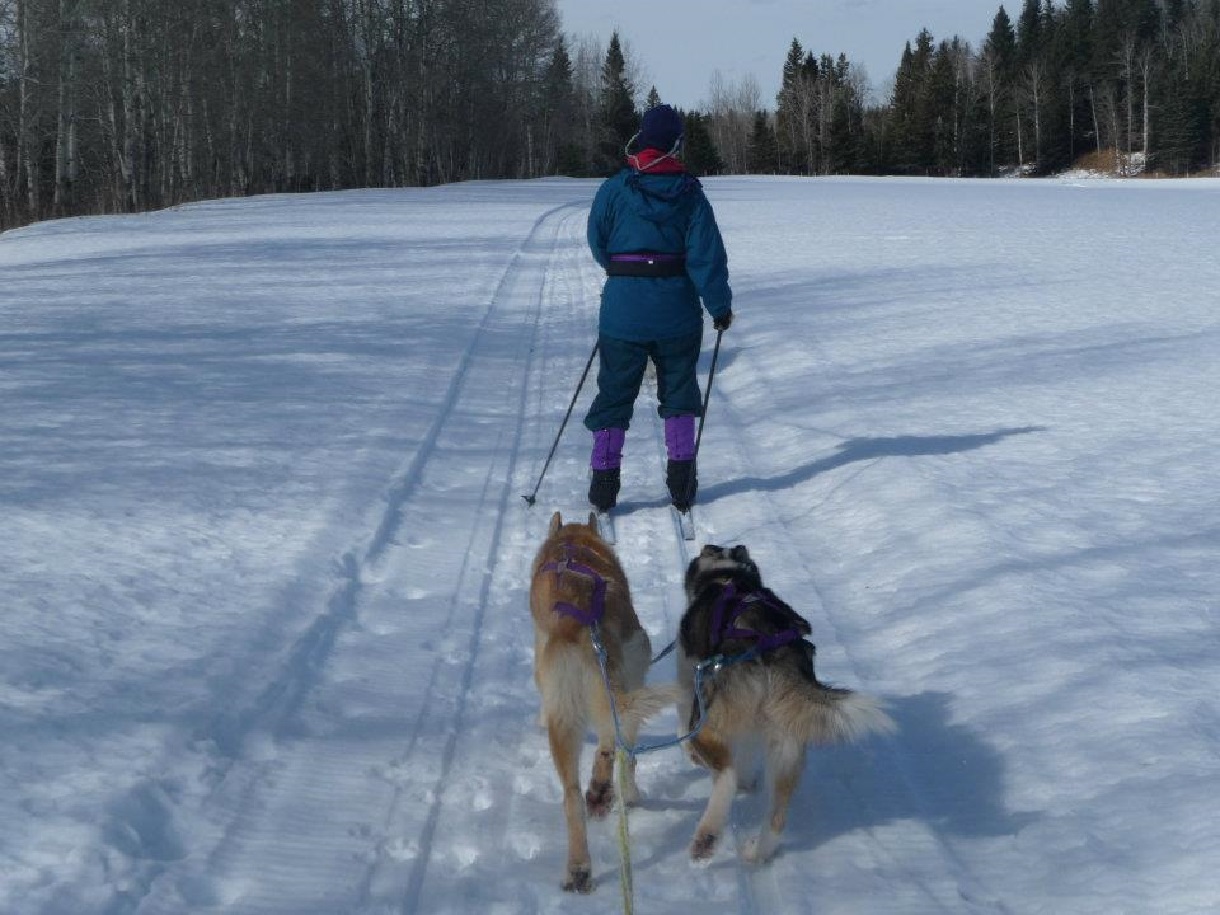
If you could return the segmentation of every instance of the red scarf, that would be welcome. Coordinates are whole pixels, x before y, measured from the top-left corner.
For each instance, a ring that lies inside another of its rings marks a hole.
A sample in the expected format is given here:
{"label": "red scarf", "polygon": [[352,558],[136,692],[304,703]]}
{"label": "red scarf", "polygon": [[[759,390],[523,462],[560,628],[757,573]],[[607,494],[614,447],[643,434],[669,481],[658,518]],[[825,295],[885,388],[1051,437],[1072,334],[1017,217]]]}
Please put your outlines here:
{"label": "red scarf", "polygon": [[681,161],[667,153],[653,148],[644,148],[637,153],[627,155],[627,161],[630,166],[639,172],[653,174],[679,174],[685,172],[686,168]]}

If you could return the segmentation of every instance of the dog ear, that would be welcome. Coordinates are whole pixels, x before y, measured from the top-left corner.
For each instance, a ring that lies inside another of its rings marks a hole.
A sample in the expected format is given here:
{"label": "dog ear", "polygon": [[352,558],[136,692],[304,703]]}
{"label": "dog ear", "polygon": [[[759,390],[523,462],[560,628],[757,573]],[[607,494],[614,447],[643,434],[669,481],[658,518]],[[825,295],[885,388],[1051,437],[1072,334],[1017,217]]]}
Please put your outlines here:
{"label": "dog ear", "polygon": [[700,555],[701,558],[708,558],[718,556],[721,550],[721,548],[715,545],[708,543],[702,549]]}
{"label": "dog ear", "polygon": [[549,529],[549,536],[552,536],[559,530],[563,523],[560,512],[556,511],[551,518]]}
{"label": "dog ear", "polygon": [[746,547],[739,544],[732,549],[731,556],[734,561],[743,564],[752,564],[750,556]]}

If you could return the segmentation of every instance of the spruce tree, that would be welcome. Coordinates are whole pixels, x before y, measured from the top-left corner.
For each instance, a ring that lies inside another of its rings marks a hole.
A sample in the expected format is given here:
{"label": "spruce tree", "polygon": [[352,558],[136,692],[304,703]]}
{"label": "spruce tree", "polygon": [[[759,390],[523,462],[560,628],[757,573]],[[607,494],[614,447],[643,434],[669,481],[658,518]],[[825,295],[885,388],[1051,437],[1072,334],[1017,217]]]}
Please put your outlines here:
{"label": "spruce tree", "polygon": [[714,175],[722,173],[725,167],[710,133],[706,117],[698,112],[691,112],[683,115],[685,135],[682,156],[683,161],[689,171],[697,175]]}
{"label": "spruce tree", "polygon": [[753,174],[775,174],[778,170],[778,145],[775,132],[765,111],[758,111],[755,116],[753,128],[749,143],[747,160],[749,172]]}
{"label": "spruce tree", "polygon": [[859,125],[858,127],[859,114],[849,91],[837,91],[833,102],[829,133],[827,140],[827,171],[831,174],[850,174],[858,171],[860,160],[860,152],[858,144]]}
{"label": "spruce tree", "polygon": [[1015,56],[1017,66],[1027,66],[1039,58],[1042,52],[1046,29],[1043,20],[1042,0],[1025,0],[1017,23]]}
{"label": "spruce tree", "polygon": [[587,170],[579,144],[575,140],[571,124],[576,109],[572,65],[563,36],[559,35],[543,77],[542,96],[542,117],[546,150],[546,171],[555,173],[574,176],[584,175]]}
{"label": "spruce tree", "polygon": [[807,159],[805,140],[803,105],[808,88],[804,66],[805,56],[799,40],[794,37],[783,67],[781,88],[777,96],[776,130],[779,147],[780,169],[787,174],[801,171]]}
{"label": "spruce tree", "polygon": [[1071,165],[1085,152],[1099,148],[1100,138],[1097,123],[1093,43],[1094,7],[1093,0],[1067,0],[1063,12],[1056,20],[1057,26],[1053,37],[1052,56],[1054,77],[1061,90],[1064,119],[1058,145],[1051,144],[1052,155],[1057,150],[1061,156],[1060,165]]}
{"label": "spruce tree", "polygon": [[992,105],[989,115],[991,171],[993,175],[999,166],[1016,162],[1017,156],[1015,122],[1015,110],[1013,98],[1016,68],[1016,34],[1012,22],[1002,4],[993,20],[993,24],[984,44],[984,54],[989,56],[994,72],[992,77],[994,81]]}
{"label": "spruce tree", "polygon": [[904,48],[896,74],[891,102],[890,159],[901,174],[915,171],[915,164],[911,161],[912,141],[912,124],[921,80],[915,64],[914,53],[909,40]]}
{"label": "spruce tree", "polygon": [[624,147],[637,130],[638,116],[634,103],[634,89],[626,75],[626,64],[618,33],[614,32],[610,40],[601,75],[601,102],[600,109],[603,140],[599,146],[600,158],[598,165],[600,173],[608,175],[617,170],[622,160]]}
{"label": "spruce tree", "polygon": [[953,50],[948,41],[942,41],[937,50],[920,95],[920,122],[925,124],[926,136],[921,154],[926,172],[942,176],[956,173],[959,169],[959,139],[960,117],[957,100],[957,88]]}

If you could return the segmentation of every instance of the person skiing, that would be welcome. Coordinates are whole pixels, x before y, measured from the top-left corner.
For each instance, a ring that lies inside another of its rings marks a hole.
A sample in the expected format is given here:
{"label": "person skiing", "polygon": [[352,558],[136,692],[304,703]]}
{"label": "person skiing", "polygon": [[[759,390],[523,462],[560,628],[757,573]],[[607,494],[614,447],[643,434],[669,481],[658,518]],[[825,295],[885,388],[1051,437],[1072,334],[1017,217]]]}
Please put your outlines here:
{"label": "person skiing", "polygon": [[661,103],[644,113],[638,131],[626,145],[627,165],[600,185],[588,216],[587,239],[593,256],[606,272],[599,313],[599,364],[596,395],[583,422],[593,435],[589,500],[598,512],[613,509],[619,492],[622,449],[649,358],[655,366],[659,416],[663,417],[667,456],[666,481],[673,506],[682,513],[690,509],[697,487],[695,460],[695,420],[702,408],[695,370],[703,339],[703,308],[711,315],[715,330],[727,330],[733,319],[726,250],[712,209],[699,181],[686,170],[679,157],[684,136],[683,119],[673,107]]}

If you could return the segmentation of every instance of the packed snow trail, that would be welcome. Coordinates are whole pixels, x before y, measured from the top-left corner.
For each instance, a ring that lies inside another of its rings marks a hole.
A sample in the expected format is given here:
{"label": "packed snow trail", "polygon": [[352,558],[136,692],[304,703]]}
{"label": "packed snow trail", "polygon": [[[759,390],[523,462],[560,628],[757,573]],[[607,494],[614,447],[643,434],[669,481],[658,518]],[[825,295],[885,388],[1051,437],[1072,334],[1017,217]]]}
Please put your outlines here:
{"label": "packed snow trail", "polygon": [[[24,915],[279,915],[620,912],[614,820],[591,827],[596,893],[580,899],[559,891],[565,853],[559,789],[538,720],[527,600],[528,568],[553,511],[584,517],[589,439],[578,421],[593,393],[586,389],[532,509],[524,505],[592,346],[601,275],[584,247],[584,219],[596,182],[557,180],[213,201],[153,214],[58,221],[0,234],[3,385],[0,565],[0,912]],[[642,806],[630,814],[637,912],[1025,913],[1209,915],[1220,907],[1213,872],[1220,845],[1215,565],[1220,318],[1205,291],[1220,286],[1213,231],[1220,182],[960,182],[730,178],[706,182],[729,246],[739,318],[726,334],[701,447],[697,541],[679,539],[665,490],[663,429],[646,388],[627,437],[617,546],[655,651],[676,635],[689,553],[705,542],[749,545],[769,585],[811,620],[821,678],[881,696],[900,726],[894,737],[811,753],[777,857],[745,868],[736,853],[763,816],[758,794],[737,796],[727,839],[707,867],[691,866],[687,849],[711,782],[675,748],[641,757]],[[646,726],[644,740],[669,740],[678,725],[670,712]],[[672,677],[670,657],[650,677]]]}

